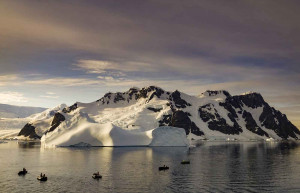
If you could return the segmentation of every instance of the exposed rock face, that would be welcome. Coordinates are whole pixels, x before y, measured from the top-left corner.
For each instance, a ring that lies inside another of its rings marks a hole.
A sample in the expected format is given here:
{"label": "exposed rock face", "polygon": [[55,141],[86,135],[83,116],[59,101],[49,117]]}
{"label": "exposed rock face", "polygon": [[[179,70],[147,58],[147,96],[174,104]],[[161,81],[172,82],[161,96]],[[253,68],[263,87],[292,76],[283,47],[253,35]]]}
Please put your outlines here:
{"label": "exposed rock face", "polygon": [[30,137],[28,138],[35,139],[40,139],[41,137],[37,135],[35,131],[35,127],[29,123],[27,123],[21,130],[19,134],[17,135],[19,136]]}
{"label": "exposed rock face", "polygon": [[165,91],[158,87],[153,86],[149,86],[141,89],[135,88],[130,88],[127,92],[119,93],[121,92],[113,93],[110,92],[106,94],[101,99],[97,100],[97,102],[101,102],[103,104],[110,104],[111,101],[115,102],[113,103],[117,103],[120,101],[127,101],[128,103],[132,100],[138,100],[141,98],[147,98],[147,102],[151,101],[155,96],[159,99],[161,95],[165,93]]}
{"label": "exposed rock face", "polygon": [[257,134],[261,136],[264,136],[269,137],[269,135],[259,127],[253,118],[251,114],[252,113],[250,113],[246,111],[244,111],[242,116],[244,119],[246,123],[246,128],[252,132]]}
{"label": "exposed rock face", "polygon": [[161,108],[157,108],[149,107],[147,109],[155,112],[159,112],[163,109]]}
{"label": "exposed rock face", "polygon": [[294,134],[300,134],[300,131],[287,119],[286,115],[285,115],[266,104],[263,109],[263,111],[259,119],[262,124],[262,126],[265,126],[266,128],[274,130],[277,135],[284,139],[286,139],[290,137],[295,138],[297,138],[298,137]]}
{"label": "exposed rock face", "polygon": [[174,102],[175,106],[178,108],[184,108],[188,106],[190,106],[192,105],[186,102],[186,101],[181,98],[181,96],[180,92],[176,90],[176,91],[171,94],[170,96],[170,100]]}
{"label": "exposed rock face", "polygon": [[257,134],[261,136],[265,136],[269,137],[269,135],[264,131],[258,125],[250,113],[245,110],[244,111],[244,107],[255,109],[262,107],[263,111],[259,118],[260,125],[270,130],[274,130],[277,135],[286,140],[288,137],[297,138],[295,133],[300,134],[299,130],[289,121],[287,120],[286,116],[282,114],[278,111],[268,105],[264,100],[262,96],[258,93],[250,93],[245,95],[233,96],[227,97],[224,103],[220,103],[220,106],[222,106],[229,112],[228,115],[230,119],[234,122],[238,118],[237,113],[241,113],[246,123],[246,128],[252,132]]}
{"label": "exposed rock face", "polygon": [[136,95],[139,91],[139,89],[137,88],[130,88],[128,92],[129,97],[127,101],[129,102],[129,101],[133,99],[133,96],[137,96]]}
{"label": "exposed rock face", "polygon": [[60,113],[57,112],[54,116],[53,120],[52,121],[50,129],[49,128],[48,132],[51,132],[57,128],[61,123],[61,122],[65,121],[65,117]]}
{"label": "exposed rock face", "polygon": [[116,95],[114,99],[114,103],[115,103],[119,101],[124,101],[125,99],[122,95],[122,93],[116,93]]}
{"label": "exposed rock face", "polygon": [[69,113],[77,109],[78,107],[77,103],[73,104],[72,106],[64,108],[62,111],[64,113]]}
{"label": "exposed rock face", "polygon": [[190,115],[189,113],[181,111],[182,110],[177,110],[172,113],[172,115],[165,115],[161,121],[160,122],[160,126],[169,126],[181,128],[185,129],[187,136],[190,132],[192,133],[199,136],[204,135],[204,133],[197,127],[195,123],[191,121],[189,117]]}
{"label": "exposed rock face", "polygon": [[[144,88],[140,90],[140,92],[136,95],[136,99],[143,98],[148,98],[147,102],[151,101],[154,97],[155,95],[158,98],[160,98],[163,93],[164,95],[164,90],[163,90],[160,88],[154,86],[151,86]],[[150,94],[151,92],[151,96]]]}
{"label": "exposed rock face", "polygon": [[179,110],[180,111],[175,111],[172,116],[171,121],[171,125],[168,126],[172,126],[175,127],[184,128],[185,130],[187,135],[188,135],[190,131],[191,121],[189,118],[187,113]]}
{"label": "exposed rock face", "polygon": [[223,94],[228,97],[231,96],[228,92],[224,90],[218,91],[207,90],[206,93],[208,93],[209,96],[216,96],[220,94]]}
{"label": "exposed rock face", "polygon": [[234,126],[229,125],[224,118],[220,116],[220,115],[216,109],[213,104],[206,104],[208,105],[201,106],[199,109],[199,114],[201,118],[203,121],[208,123],[208,125],[209,129],[219,131],[225,134],[233,135],[234,134],[238,134],[242,132],[244,132],[243,131],[233,117],[233,115],[229,116],[229,117],[234,124],[232,125]]}
{"label": "exposed rock face", "polygon": [[226,98],[225,102],[220,102],[219,105],[225,108],[228,112],[228,116],[232,122],[236,125],[237,124],[238,117],[237,113],[242,114],[242,119],[243,117],[246,123],[246,127],[248,130],[261,136],[265,136],[269,137],[269,135],[259,127],[255,121],[250,113],[242,109],[245,104],[247,107],[254,108],[260,107],[265,103],[263,99],[260,94],[254,93],[252,93],[248,95],[234,96],[230,96]]}
{"label": "exposed rock face", "polygon": [[263,98],[259,93],[251,93],[246,95],[232,96],[233,100],[239,101],[241,105],[242,103],[249,107],[253,108],[262,107],[265,103],[266,105],[266,103]]}

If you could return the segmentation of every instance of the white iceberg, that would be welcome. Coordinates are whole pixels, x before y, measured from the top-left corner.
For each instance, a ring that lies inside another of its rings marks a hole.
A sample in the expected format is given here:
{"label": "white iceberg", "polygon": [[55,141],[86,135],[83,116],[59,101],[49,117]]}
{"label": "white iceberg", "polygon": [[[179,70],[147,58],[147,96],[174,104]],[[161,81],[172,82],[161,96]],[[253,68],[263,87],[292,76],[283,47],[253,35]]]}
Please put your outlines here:
{"label": "white iceberg", "polygon": [[43,147],[52,148],[50,147],[69,146],[89,146],[188,146],[189,142],[186,136],[185,129],[166,126],[156,128],[148,131],[130,130],[125,130],[112,124],[82,123],[84,121],[79,121],[81,122],[79,126],[74,125],[74,127],[70,129],[62,130],[64,129],[59,129],[52,132],[48,133],[42,137],[41,142]]}

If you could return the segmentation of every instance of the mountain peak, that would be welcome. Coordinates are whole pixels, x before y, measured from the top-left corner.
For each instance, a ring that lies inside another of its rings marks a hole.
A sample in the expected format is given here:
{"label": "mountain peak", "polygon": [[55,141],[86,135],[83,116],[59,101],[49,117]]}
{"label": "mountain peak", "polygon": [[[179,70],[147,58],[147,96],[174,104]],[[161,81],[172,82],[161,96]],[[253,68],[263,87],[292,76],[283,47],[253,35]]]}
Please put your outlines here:
{"label": "mountain peak", "polygon": [[233,96],[233,98],[238,98],[238,100],[239,100],[245,104],[246,106],[254,108],[259,107],[261,107],[266,104],[266,103],[263,98],[261,94],[256,92],[247,92],[249,93],[245,93],[241,95]]}
{"label": "mountain peak", "polygon": [[137,87],[132,87],[128,90],[130,91],[135,90],[139,91],[141,89]]}
{"label": "mountain peak", "polygon": [[208,90],[206,91],[199,96],[208,97],[219,97],[224,98],[222,97],[226,98],[231,96],[228,91],[224,90]]}

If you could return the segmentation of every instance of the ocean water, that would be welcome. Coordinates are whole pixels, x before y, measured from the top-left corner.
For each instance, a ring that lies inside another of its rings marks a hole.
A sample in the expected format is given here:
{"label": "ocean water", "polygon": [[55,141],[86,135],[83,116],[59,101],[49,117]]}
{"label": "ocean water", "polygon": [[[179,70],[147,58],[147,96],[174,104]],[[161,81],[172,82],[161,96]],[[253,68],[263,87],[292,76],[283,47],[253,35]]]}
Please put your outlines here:
{"label": "ocean water", "polygon": [[[15,140],[0,144],[0,192],[120,192],[185,192],[300,192],[300,145],[293,143],[219,142],[202,142],[192,149],[177,147],[115,147],[69,148],[43,149],[37,143],[19,144]],[[35,178],[42,172],[47,174],[49,181],[41,182]],[[24,167],[30,172],[24,177],[19,177],[16,173]],[[104,178],[98,180],[92,179],[92,173],[98,170]],[[168,171],[158,171],[158,166],[166,165],[170,167]],[[181,160],[191,160],[191,165],[180,165]]]}

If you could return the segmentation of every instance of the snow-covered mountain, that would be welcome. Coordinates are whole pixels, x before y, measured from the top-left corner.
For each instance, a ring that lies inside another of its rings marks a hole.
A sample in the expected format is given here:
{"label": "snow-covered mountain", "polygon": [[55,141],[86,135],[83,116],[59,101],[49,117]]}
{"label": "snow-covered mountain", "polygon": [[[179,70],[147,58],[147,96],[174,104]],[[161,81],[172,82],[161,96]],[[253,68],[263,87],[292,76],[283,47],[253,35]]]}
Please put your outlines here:
{"label": "snow-covered mountain", "polygon": [[94,102],[88,103],[82,103],[78,102],[55,113],[53,117],[32,121],[26,125],[19,134],[25,137],[34,138],[41,138],[41,141],[44,146],[60,146],[81,145],[104,146],[147,145],[151,144],[168,145],[184,144],[186,143],[182,137],[190,139],[227,140],[257,140],[280,139],[298,139],[300,136],[300,131],[288,120],[286,116],[266,103],[261,95],[257,93],[248,93],[236,96],[232,96],[226,91],[207,91],[198,96],[191,96],[178,91],[170,92],[154,86],[151,86],[140,89],[136,88],[132,88],[125,92],[111,93],[107,93],[100,99]]}
{"label": "snow-covered mountain", "polygon": [[0,104],[0,118],[24,118],[29,116],[33,114],[39,113],[47,109],[46,108],[36,107],[35,107],[17,106],[5,104]]}

